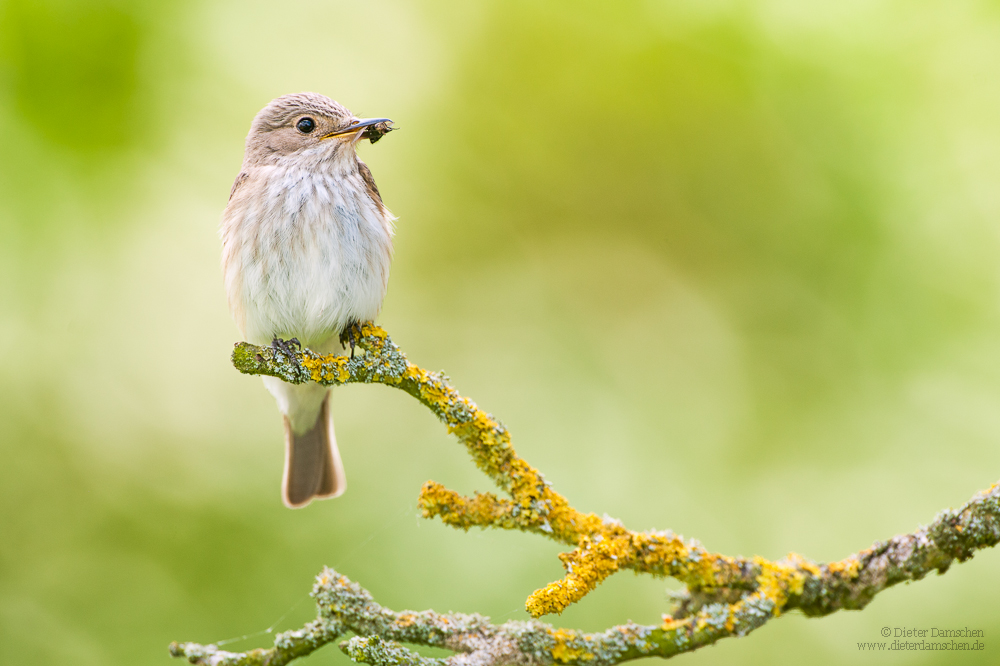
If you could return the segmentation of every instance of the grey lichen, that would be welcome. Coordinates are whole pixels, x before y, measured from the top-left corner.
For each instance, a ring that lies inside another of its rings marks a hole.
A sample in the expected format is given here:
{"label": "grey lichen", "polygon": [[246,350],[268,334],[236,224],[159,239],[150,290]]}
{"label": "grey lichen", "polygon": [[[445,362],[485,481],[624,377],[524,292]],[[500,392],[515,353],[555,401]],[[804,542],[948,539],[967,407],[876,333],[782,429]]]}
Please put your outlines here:
{"label": "grey lichen", "polygon": [[376,635],[366,637],[355,636],[340,645],[340,649],[354,661],[379,666],[444,666],[445,660],[423,657],[411,651],[394,641],[386,641]]}

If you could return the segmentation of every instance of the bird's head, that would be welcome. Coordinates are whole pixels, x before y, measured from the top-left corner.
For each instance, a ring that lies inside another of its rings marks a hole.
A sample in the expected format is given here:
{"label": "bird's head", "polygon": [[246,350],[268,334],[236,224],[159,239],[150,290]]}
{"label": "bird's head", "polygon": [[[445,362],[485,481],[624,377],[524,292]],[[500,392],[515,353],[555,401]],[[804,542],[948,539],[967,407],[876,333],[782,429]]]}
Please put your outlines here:
{"label": "bird's head", "polygon": [[360,119],[339,103],[323,95],[308,92],[287,95],[274,99],[255,116],[247,138],[245,160],[248,165],[265,165],[278,163],[282,158],[300,153],[308,153],[322,159],[353,156],[355,145],[361,138],[367,138],[373,143],[390,131],[392,121],[386,118]]}

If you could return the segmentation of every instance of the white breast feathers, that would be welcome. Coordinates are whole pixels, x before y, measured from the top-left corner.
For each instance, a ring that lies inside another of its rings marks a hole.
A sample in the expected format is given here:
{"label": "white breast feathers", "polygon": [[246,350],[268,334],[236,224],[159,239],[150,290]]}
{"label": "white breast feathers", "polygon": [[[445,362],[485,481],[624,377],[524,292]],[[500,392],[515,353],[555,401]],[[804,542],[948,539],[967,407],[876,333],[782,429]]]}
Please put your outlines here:
{"label": "white breast feathers", "polygon": [[274,337],[299,339],[303,344],[317,349],[336,336],[351,322],[372,320],[377,316],[386,291],[392,251],[392,215],[369,195],[355,161],[322,161],[307,168],[280,165],[254,167],[241,176],[225,212],[221,228],[223,247],[223,267],[230,308],[246,340],[258,344],[268,344]]}

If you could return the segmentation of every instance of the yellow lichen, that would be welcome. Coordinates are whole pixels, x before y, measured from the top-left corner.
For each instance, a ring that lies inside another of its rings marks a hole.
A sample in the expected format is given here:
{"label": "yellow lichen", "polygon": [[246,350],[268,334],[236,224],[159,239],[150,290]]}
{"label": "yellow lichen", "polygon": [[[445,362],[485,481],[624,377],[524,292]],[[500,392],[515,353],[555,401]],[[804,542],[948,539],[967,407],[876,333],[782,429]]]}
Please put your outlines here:
{"label": "yellow lichen", "polygon": [[841,578],[852,579],[857,577],[860,567],[860,563],[854,555],[843,560],[827,564],[827,568],[830,573],[837,574],[841,574]]}
{"label": "yellow lichen", "polygon": [[660,628],[664,631],[670,631],[686,625],[690,622],[684,619],[674,619],[670,614],[662,614],[662,622]]}
{"label": "yellow lichen", "polygon": [[814,563],[800,555],[793,552],[786,557],[786,560],[789,564],[807,572],[812,575],[818,577],[822,576],[822,571],[820,567]]}
{"label": "yellow lichen", "polygon": [[300,359],[301,364],[308,370],[313,381],[333,381],[346,382],[350,377],[350,373],[347,367],[349,360],[346,356],[331,355],[316,357],[303,355]]}
{"label": "yellow lichen", "polygon": [[526,609],[535,617],[550,613],[560,613],[571,604],[577,602],[606,578],[624,566],[629,564],[633,553],[628,535],[615,538],[601,538],[595,539],[585,536],[580,539],[580,548],[570,553],[564,553],[559,556],[568,572],[561,581],[549,585],[533,593],[526,602]]}
{"label": "yellow lichen", "polygon": [[787,564],[772,562],[756,556],[753,561],[760,567],[761,571],[757,578],[758,592],[774,603],[774,616],[778,617],[789,596],[793,594],[797,595],[802,593],[805,580],[805,575],[795,567]]}
{"label": "yellow lichen", "polygon": [[576,640],[578,636],[577,632],[571,630],[561,629],[550,630],[550,634],[554,640],[554,644],[551,650],[552,657],[556,662],[565,664],[577,661],[588,661],[594,658],[593,654],[582,648],[571,646],[569,643]]}
{"label": "yellow lichen", "polygon": [[376,338],[383,343],[389,337],[385,330],[371,322],[365,322],[361,327],[361,334],[362,338]]}
{"label": "yellow lichen", "polygon": [[728,609],[728,613],[727,618],[725,624],[725,628],[728,632],[732,632],[735,627],[737,605],[730,605]]}

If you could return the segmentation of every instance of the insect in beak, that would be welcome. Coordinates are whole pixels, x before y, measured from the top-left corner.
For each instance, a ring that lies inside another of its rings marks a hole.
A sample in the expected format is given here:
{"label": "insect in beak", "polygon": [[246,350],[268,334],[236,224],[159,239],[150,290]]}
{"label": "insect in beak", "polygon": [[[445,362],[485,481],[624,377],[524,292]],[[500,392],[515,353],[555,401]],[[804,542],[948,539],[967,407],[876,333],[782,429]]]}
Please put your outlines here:
{"label": "insect in beak", "polygon": [[362,137],[369,139],[371,143],[375,143],[386,134],[394,129],[391,126],[393,121],[387,118],[372,118],[368,119],[361,119],[353,122],[345,128],[339,129],[322,136],[321,139],[325,139],[339,137],[347,137],[354,134],[353,140],[355,141]]}

